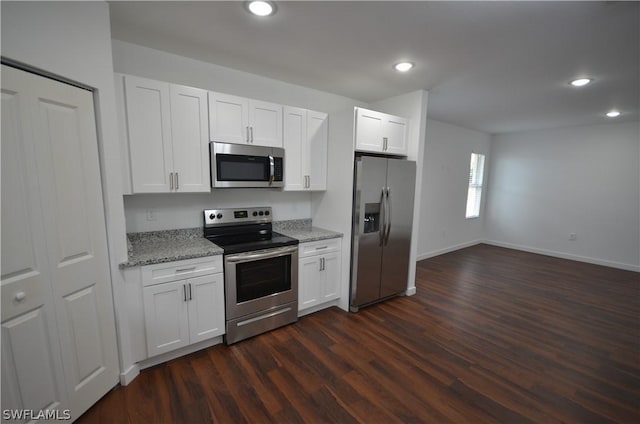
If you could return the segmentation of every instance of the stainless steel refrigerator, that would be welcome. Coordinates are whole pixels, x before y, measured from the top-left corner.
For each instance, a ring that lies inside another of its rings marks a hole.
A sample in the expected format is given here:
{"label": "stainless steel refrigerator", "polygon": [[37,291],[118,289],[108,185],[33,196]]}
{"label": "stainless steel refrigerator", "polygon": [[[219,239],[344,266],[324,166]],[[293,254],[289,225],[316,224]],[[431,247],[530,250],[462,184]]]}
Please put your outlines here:
{"label": "stainless steel refrigerator", "polygon": [[416,167],[413,161],[362,155],[356,157],[353,205],[353,216],[350,309],[355,312],[361,307],[403,292],[407,286],[413,215]]}

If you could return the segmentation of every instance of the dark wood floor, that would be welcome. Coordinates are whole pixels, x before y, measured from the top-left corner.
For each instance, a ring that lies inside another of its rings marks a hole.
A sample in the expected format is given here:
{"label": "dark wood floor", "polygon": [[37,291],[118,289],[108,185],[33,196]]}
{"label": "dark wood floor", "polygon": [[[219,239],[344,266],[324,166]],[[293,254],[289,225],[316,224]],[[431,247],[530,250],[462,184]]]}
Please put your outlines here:
{"label": "dark wood floor", "polygon": [[220,422],[225,423],[311,422],[352,423],[425,422],[434,423],[533,422],[544,423],[565,422],[588,423],[612,422],[640,423],[640,274],[484,245],[479,245],[420,262],[417,271],[417,296],[397,298],[350,315],[334,307],[303,318],[297,323],[228,347],[220,345],[144,371],[129,386],[116,388],[79,419],[80,423]]}

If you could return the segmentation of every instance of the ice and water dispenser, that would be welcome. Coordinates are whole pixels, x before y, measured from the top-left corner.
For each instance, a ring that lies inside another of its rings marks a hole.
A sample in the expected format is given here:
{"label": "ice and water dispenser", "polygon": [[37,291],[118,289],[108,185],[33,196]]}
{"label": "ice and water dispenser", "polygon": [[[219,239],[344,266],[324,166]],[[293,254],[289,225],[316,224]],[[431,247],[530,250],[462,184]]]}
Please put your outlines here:
{"label": "ice and water dispenser", "polygon": [[364,233],[372,233],[380,231],[380,203],[365,203],[364,228]]}

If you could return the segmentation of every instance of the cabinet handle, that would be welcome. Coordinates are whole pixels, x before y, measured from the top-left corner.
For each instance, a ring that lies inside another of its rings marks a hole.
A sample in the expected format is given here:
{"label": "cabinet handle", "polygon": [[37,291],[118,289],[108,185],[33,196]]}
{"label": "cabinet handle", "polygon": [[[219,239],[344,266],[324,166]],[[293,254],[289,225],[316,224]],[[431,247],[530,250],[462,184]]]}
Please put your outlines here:
{"label": "cabinet handle", "polygon": [[322,270],[323,272],[326,268],[325,262],[325,258],[324,257],[320,260],[322,260]]}
{"label": "cabinet handle", "polygon": [[179,188],[179,179],[178,179],[179,174],[177,171],[175,174],[175,189],[178,190]]}
{"label": "cabinet handle", "polygon": [[196,266],[192,266],[192,267],[177,269],[174,271],[177,273],[179,273],[193,271],[196,269]]}
{"label": "cabinet handle", "polygon": [[321,272],[323,270],[322,265],[322,258],[319,258],[319,272]]}
{"label": "cabinet handle", "polygon": [[173,190],[174,186],[173,181],[173,172],[171,172],[170,175],[170,190]]}
{"label": "cabinet handle", "polygon": [[23,291],[22,291],[15,293],[14,298],[14,300],[17,302],[22,302],[24,301],[26,297],[26,293]]}
{"label": "cabinet handle", "polygon": [[251,140],[251,144],[255,143],[254,142],[253,128],[251,125],[250,130]]}
{"label": "cabinet handle", "polygon": [[187,299],[186,285],[183,285],[183,298],[186,303]]}
{"label": "cabinet handle", "polygon": [[387,137],[383,137],[383,150],[386,151],[388,147],[388,139]]}
{"label": "cabinet handle", "polygon": [[249,130],[249,126],[246,126],[246,141],[248,145],[250,142]]}
{"label": "cabinet handle", "polygon": [[315,250],[320,250],[327,249],[328,247],[328,245],[324,245],[326,246],[316,247]]}
{"label": "cabinet handle", "polygon": [[191,283],[188,283],[189,300],[190,302],[192,299],[192,290]]}

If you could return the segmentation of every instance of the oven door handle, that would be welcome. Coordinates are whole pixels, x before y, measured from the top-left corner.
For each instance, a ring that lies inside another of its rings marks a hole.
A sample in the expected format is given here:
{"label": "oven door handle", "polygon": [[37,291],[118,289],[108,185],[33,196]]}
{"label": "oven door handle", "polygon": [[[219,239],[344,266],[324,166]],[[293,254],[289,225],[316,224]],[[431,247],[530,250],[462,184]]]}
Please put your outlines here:
{"label": "oven door handle", "polygon": [[273,258],[288,255],[292,253],[297,251],[298,247],[296,246],[287,246],[287,247],[272,249],[268,249],[257,253],[249,252],[237,254],[229,255],[225,257],[225,261],[231,263],[251,261],[256,260]]}

